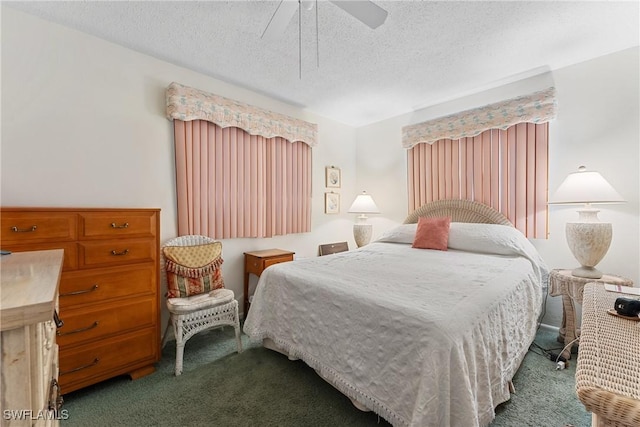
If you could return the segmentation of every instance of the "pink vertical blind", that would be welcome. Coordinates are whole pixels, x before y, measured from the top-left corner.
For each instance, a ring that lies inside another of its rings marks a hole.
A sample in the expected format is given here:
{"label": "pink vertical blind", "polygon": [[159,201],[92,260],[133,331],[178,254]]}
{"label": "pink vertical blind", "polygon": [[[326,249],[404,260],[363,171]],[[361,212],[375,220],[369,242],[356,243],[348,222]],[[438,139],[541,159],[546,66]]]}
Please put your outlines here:
{"label": "pink vertical blind", "polygon": [[244,130],[234,127],[222,127],[204,120],[181,121],[174,119],[177,194],[178,204],[178,235],[200,234],[220,239],[250,237],[268,237],[293,233],[309,232],[311,227],[311,147],[302,141],[292,143],[281,137],[268,138],[249,134]]}
{"label": "pink vertical blind", "polygon": [[408,170],[409,212],[430,201],[448,199],[464,199],[478,201],[490,206],[501,212],[520,230],[529,238],[546,238],[548,230],[547,217],[548,171],[548,124],[518,123],[505,130],[493,129],[487,130],[476,136],[457,139],[441,139],[432,144],[421,143],[408,150]]}

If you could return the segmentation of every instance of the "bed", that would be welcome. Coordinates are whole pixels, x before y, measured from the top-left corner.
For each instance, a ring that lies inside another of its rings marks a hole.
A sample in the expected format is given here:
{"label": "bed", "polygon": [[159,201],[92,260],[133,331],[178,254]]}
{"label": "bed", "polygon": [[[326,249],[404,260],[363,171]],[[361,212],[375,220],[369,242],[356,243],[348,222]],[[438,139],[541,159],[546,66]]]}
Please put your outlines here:
{"label": "bed", "polygon": [[[529,241],[499,213],[484,205],[467,201],[439,201],[423,206],[407,217],[406,222],[385,233],[375,241],[359,249],[328,256],[298,260],[269,267],[261,275],[243,331],[267,347],[281,352],[293,359],[301,359],[362,409],[374,411],[395,426],[486,426],[495,418],[494,407],[510,398],[511,381],[535,336],[549,270]],[[446,251],[412,248],[420,216],[447,216],[452,218]]]}

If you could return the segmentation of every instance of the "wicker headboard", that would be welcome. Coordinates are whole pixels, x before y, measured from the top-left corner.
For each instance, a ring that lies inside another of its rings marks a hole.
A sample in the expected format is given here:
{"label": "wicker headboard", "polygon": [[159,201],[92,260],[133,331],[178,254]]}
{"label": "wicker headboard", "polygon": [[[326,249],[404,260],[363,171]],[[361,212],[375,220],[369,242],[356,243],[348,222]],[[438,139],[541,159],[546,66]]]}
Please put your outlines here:
{"label": "wicker headboard", "polygon": [[452,222],[479,223],[508,225],[512,226],[511,222],[501,213],[487,205],[478,202],[467,200],[438,200],[423,205],[415,210],[407,216],[404,222],[405,224],[416,223],[419,217],[451,217]]}

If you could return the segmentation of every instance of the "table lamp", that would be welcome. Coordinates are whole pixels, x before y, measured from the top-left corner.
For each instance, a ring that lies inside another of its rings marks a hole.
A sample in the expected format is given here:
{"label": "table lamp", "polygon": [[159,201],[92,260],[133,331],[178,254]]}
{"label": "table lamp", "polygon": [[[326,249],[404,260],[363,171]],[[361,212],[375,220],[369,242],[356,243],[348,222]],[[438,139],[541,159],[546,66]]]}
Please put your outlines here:
{"label": "table lamp", "polygon": [[369,243],[372,235],[372,225],[367,222],[367,214],[380,213],[378,208],[370,194],[369,196],[364,190],[361,195],[360,193],[354,201],[348,211],[350,213],[354,213],[359,214],[353,227],[354,238],[357,246],[360,247],[364,246]]}
{"label": "table lamp", "polygon": [[584,166],[580,166],[577,172],[569,174],[559,187],[548,204],[584,204],[583,208],[577,210],[579,216],[577,221],[566,223],[566,236],[569,248],[574,256],[582,266],[572,270],[572,275],[585,278],[600,279],[603,273],[595,268],[608,251],[612,237],[612,224],[601,222],[597,215],[599,210],[591,206],[595,204],[608,204],[625,202],[621,195],[596,171],[587,171]]}

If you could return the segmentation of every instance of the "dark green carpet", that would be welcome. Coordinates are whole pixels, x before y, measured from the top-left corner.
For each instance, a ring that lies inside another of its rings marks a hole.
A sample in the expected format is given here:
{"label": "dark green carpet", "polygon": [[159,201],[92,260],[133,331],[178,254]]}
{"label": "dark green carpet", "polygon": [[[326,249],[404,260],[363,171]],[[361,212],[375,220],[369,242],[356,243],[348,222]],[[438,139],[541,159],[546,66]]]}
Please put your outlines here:
{"label": "dark green carpet", "polygon": [[[250,344],[243,336],[244,353],[234,353],[235,342],[231,328],[200,333],[187,342],[185,351],[184,372],[179,378],[174,376],[174,342],[169,342],[164,348],[163,357],[154,374],[132,381],[125,377],[120,377],[65,395],[65,406],[70,418],[60,423],[64,426],[290,426],[361,426],[390,425],[371,412],[365,413],[356,409],[347,398],[317,376],[315,372],[301,361],[292,362],[280,354]],[[553,363],[540,355],[529,352],[514,381],[516,392],[510,400],[497,408],[497,418],[490,426],[531,426],[560,427],[570,424],[579,427],[590,426],[590,417],[575,396],[575,363],[570,363],[569,369],[557,372]],[[545,348],[558,347],[554,334],[540,329],[536,342]]]}

